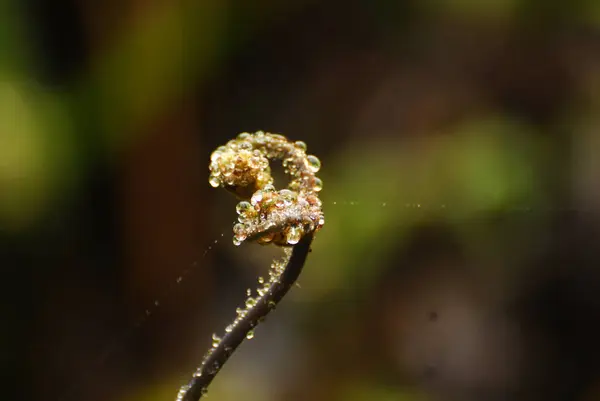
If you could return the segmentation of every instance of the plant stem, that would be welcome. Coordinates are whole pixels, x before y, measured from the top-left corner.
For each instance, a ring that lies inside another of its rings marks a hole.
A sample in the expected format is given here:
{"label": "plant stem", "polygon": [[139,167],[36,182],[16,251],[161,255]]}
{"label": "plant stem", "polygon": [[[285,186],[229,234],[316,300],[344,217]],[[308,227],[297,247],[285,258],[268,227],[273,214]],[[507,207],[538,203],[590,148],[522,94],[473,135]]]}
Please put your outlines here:
{"label": "plant stem", "polygon": [[208,352],[201,364],[188,384],[182,387],[177,397],[177,401],[199,401],[206,393],[209,385],[232,354],[248,335],[266,316],[269,312],[273,310],[294,284],[301,272],[307,258],[313,238],[313,232],[307,232],[293,248],[291,255],[285,267],[278,280],[272,283],[264,294],[256,299],[256,304],[247,310],[246,314],[233,325],[231,331],[226,333],[217,346]]}

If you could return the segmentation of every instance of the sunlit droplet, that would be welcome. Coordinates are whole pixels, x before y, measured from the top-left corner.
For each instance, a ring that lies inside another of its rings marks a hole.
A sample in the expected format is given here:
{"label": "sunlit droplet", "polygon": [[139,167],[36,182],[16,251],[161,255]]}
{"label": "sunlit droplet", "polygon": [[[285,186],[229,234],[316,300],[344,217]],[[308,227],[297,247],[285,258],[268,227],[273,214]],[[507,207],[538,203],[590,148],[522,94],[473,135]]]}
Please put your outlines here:
{"label": "sunlit droplet", "polygon": [[261,201],[263,197],[263,195],[261,191],[258,191],[252,195],[251,200],[251,204],[254,206],[258,204]]}
{"label": "sunlit droplet", "polygon": [[247,308],[250,308],[256,305],[256,300],[254,298],[250,297],[246,300],[245,304]]}
{"label": "sunlit droplet", "polygon": [[209,178],[209,183],[212,187],[216,188],[220,186],[221,182],[221,181],[218,176],[212,175]]}
{"label": "sunlit droplet", "polygon": [[309,169],[314,173],[318,172],[321,166],[321,162],[320,161],[316,156],[312,155],[308,155],[306,161],[307,159]]}
{"label": "sunlit droplet", "polygon": [[253,146],[252,145],[249,141],[243,141],[238,144],[238,148],[241,150],[252,150]]}
{"label": "sunlit droplet", "polygon": [[242,201],[236,205],[236,212],[239,214],[241,214],[248,211],[248,210],[252,209],[252,205],[248,202],[246,201]]}
{"label": "sunlit droplet", "polygon": [[297,147],[305,151],[307,150],[307,144],[305,142],[301,141],[296,141],[295,144]]}
{"label": "sunlit droplet", "polygon": [[271,184],[266,184],[262,189],[263,192],[273,192],[275,191],[275,187]]}
{"label": "sunlit droplet", "polygon": [[317,177],[315,177],[314,181],[313,190],[317,192],[321,191],[323,187],[323,183],[322,180]]}
{"label": "sunlit droplet", "polygon": [[292,245],[296,244],[300,241],[302,234],[301,230],[297,227],[293,226],[289,228],[287,235],[287,242]]}
{"label": "sunlit droplet", "polygon": [[210,158],[212,162],[217,162],[222,156],[223,152],[217,150],[212,153]]}

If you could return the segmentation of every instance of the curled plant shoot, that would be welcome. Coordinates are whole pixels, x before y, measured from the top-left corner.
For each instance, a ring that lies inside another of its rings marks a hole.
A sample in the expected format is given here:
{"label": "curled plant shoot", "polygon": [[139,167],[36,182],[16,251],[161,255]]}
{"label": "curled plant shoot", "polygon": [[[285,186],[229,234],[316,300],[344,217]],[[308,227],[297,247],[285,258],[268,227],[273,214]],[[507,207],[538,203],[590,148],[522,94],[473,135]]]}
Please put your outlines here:
{"label": "curled plant shoot", "polygon": [[[254,329],[287,293],[298,277],[306,260],[314,235],[324,224],[324,217],[318,193],[322,188],[322,181],[314,174],[320,170],[320,162],[317,157],[306,154],[306,144],[300,141],[292,142],[283,136],[260,131],[253,134],[244,133],[215,150],[211,156],[209,184],[215,188],[222,187],[234,194],[241,200],[237,205],[238,221],[233,228],[235,246],[249,240],[264,245],[273,244],[283,248],[285,255],[281,260],[275,260],[270,267],[268,280],[260,278],[256,298],[249,294],[244,307],[236,310],[237,315],[233,322],[226,327],[222,339],[214,334],[212,345],[188,384],[182,387],[177,396],[176,401],[196,401],[206,394],[208,386],[237,347],[247,338],[252,338]],[[269,160],[280,160],[286,172],[291,178],[287,188],[278,190],[274,187]]]}

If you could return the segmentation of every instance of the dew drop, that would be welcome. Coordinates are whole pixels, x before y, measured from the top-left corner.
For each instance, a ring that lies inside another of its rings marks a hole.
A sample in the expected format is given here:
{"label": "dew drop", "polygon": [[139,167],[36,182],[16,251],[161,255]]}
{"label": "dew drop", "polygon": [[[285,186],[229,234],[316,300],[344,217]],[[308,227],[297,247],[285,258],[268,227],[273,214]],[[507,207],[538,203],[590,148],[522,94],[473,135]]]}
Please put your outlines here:
{"label": "dew drop", "polygon": [[321,191],[323,187],[323,183],[322,180],[317,177],[315,177],[313,186],[313,190],[317,192]]}
{"label": "dew drop", "polygon": [[245,233],[246,226],[244,224],[238,223],[234,225],[233,230],[234,233],[236,237],[237,237],[241,240],[245,239],[246,234]]}
{"label": "dew drop", "polygon": [[309,169],[314,173],[318,172],[321,166],[321,162],[320,161],[316,156],[312,155],[308,155],[306,161],[307,159]]}
{"label": "dew drop", "polygon": [[253,146],[252,145],[249,141],[243,141],[238,144],[238,149],[243,150],[252,150]]}
{"label": "dew drop", "polygon": [[236,207],[236,212],[239,214],[241,214],[251,209],[252,209],[252,205],[248,202],[246,201],[242,201],[238,203]]}
{"label": "dew drop", "polygon": [[302,234],[301,230],[297,227],[293,226],[289,228],[287,235],[287,242],[292,245],[296,244],[300,241]]}
{"label": "dew drop", "polygon": [[221,182],[220,178],[215,175],[211,175],[209,178],[209,184],[214,188],[216,188],[220,186]]}
{"label": "dew drop", "polygon": [[255,304],[256,306],[256,300],[254,298],[250,297],[246,300],[245,304],[247,308],[252,308]]}
{"label": "dew drop", "polygon": [[250,330],[246,335],[246,338],[249,340],[253,338],[254,336],[254,330]]}
{"label": "dew drop", "polygon": [[248,297],[251,296],[251,289],[247,289],[246,292],[246,294]]}
{"label": "dew drop", "polygon": [[259,277],[258,279],[258,283],[260,284],[264,284],[264,282],[265,282],[263,277]]}
{"label": "dew drop", "polygon": [[219,344],[221,340],[222,339],[215,334],[213,334],[212,337],[212,347],[214,348],[218,347]]}
{"label": "dew drop", "polygon": [[210,158],[212,162],[217,162],[222,156],[222,152],[217,150],[212,153]]}
{"label": "dew drop", "polygon": [[295,196],[294,192],[288,189],[281,189],[283,190],[279,191],[279,195],[285,199],[292,200]]}
{"label": "dew drop", "polygon": [[295,144],[297,147],[305,151],[307,150],[307,144],[305,142],[301,141],[296,141]]}
{"label": "dew drop", "polygon": [[251,198],[251,203],[254,207],[256,205],[262,200],[263,196],[262,192],[260,191],[258,191],[254,193]]}
{"label": "dew drop", "polygon": [[284,136],[280,134],[271,133],[270,136],[273,139],[280,141],[287,141],[287,138]]}

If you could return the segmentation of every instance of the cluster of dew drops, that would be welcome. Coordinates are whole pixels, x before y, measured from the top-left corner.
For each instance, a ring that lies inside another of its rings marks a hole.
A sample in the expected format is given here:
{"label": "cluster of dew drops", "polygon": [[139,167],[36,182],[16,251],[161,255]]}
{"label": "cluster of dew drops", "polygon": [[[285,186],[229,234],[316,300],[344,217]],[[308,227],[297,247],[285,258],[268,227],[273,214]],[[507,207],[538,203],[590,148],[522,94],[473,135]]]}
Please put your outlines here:
{"label": "cluster of dew drops", "polygon": [[[236,207],[238,221],[233,228],[235,245],[240,245],[244,240],[251,238],[262,245],[271,243],[282,246],[290,246],[298,243],[304,234],[310,231],[317,232],[324,224],[324,216],[322,210],[322,203],[318,196],[323,187],[323,183],[315,174],[320,170],[321,162],[316,156],[306,154],[306,145],[303,141],[292,142],[281,135],[259,131],[253,134],[244,133],[215,150],[211,156],[209,184],[214,187],[224,187],[243,199]],[[285,171],[291,178],[288,188],[278,190],[274,187],[268,160],[280,159]]]}

